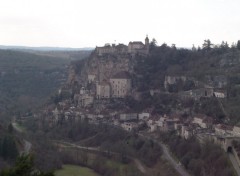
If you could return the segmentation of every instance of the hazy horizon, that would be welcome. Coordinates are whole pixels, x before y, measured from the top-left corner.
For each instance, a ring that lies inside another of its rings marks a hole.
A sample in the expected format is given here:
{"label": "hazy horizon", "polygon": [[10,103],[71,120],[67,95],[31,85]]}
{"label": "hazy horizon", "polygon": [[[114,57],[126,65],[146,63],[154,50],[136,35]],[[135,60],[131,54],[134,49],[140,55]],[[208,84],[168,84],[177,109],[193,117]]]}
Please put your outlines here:
{"label": "hazy horizon", "polygon": [[150,39],[155,38],[159,45],[166,43],[169,45],[174,44],[178,47],[183,47],[190,48],[193,44],[200,47],[205,39],[210,39],[212,43],[219,44],[223,41],[227,41],[230,45],[240,39],[240,25],[238,9],[240,2],[236,0],[181,0],[173,0],[165,1],[161,0],[135,1],[137,0],[128,1],[124,0],[120,1],[104,0],[100,1],[94,0],[83,1],[75,0],[41,0],[13,0],[9,1],[5,0],[0,0],[1,4],[0,9],[0,45],[15,46],[42,47],[58,47],[77,48],[101,46],[107,43],[121,43],[128,44],[129,41],[143,41],[147,34]]}

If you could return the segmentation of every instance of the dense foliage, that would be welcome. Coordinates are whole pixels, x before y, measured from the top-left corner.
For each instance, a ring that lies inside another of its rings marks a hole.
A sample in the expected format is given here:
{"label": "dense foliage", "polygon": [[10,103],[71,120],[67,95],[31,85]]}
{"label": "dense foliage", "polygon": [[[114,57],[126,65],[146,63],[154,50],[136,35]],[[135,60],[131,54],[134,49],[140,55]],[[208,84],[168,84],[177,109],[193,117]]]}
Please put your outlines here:
{"label": "dense foliage", "polygon": [[63,81],[65,82],[67,73],[66,66],[71,62],[67,59],[44,56],[28,53],[18,51],[4,50],[0,50],[0,108],[1,112],[7,112],[12,114],[16,114],[16,112],[23,112],[33,107],[37,107],[47,99],[50,94],[57,90]]}
{"label": "dense foliage", "polygon": [[16,158],[18,155],[18,151],[15,139],[13,136],[9,135],[5,135],[1,138],[0,136],[0,157],[1,157],[5,160],[12,160],[16,159]]}
{"label": "dense foliage", "polygon": [[54,174],[49,172],[50,173],[44,173],[34,168],[34,166],[33,157],[29,155],[24,156],[24,155],[21,156],[17,158],[17,159],[14,167],[8,169],[4,169],[4,170],[0,172],[0,176],[54,176]]}
{"label": "dense foliage", "polygon": [[[189,49],[178,48],[174,45],[170,47],[166,44],[162,44],[161,46],[156,46],[155,44],[151,44],[150,53],[147,58],[140,56],[137,57],[137,63],[134,69],[136,74],[135,86],[139,92],[146,92],[153,89],[165,92],[164,83],[165,76],[185,76],[192,79],[185,82],[179,81],[175,84],[169,86],[168,91],[172,93],[176,93],[197,88],[193,81],[197,82],[201,85],[208,84],[213,77],[221,77],[226,78],[227,85],[222,87],[228,93],[226,100],[217,101],[213,98],[208,98],[211,100],[203,100],[197,101],[189,107],[199,111],[196,113],[202,113],[210,115],[219,119],[221,119],[226,116],[230,117],[233,123],[239,122],[239,110],[238,106],[240,97],[240,74],[239,70],[240,62],[239,58],[240,58],[239,42],[230,46],[225,42],[223,42],[219,45],[212,44],[210,40],[205,40],[202,47]],[[171,107],[172,104],[170,96],[166,104],[162,104],[158,106],[167,106]],[[169,108],[168,108],[160,112],[169,113]],[[148,101],[150,98],[145,96],[143,99]],[[208,110],[205,110],[204,107],[207,103]],[[224,106],[225,112],[221,111]],[[137,103],[141,106],[142,102]],[[195,106],[199,104],[199,108]]]}
{"label": "dense foliage", "polygon": [[162,133],[160,137],[162,140],[168,144],[172,152],[179,158],[181,163],[183,164],[185,168],[191,172],[194,176],[202,176],[206,175],[210,176],[214,176],[218,175],[219,176],[234,175],[233,169],[229,161],[226,153],[217,145],[216,145],[209,141],[207,141],[202,145],[194,138],[193,138],[189,140],[185,140],[180,137],[179,137],[172,133],[173,134],[166,134]]}

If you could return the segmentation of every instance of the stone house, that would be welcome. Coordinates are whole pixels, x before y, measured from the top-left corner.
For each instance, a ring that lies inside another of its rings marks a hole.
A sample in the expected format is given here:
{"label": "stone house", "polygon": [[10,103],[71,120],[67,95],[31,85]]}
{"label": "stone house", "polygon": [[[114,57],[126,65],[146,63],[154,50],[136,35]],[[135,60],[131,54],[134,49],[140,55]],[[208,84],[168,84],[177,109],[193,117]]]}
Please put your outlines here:
{"label": "stone house", "polygon": [[82,95],[87,93],[87,91],[85,87],[81,87],[80,92],[79,91],[80,95]]}
{"label": "stone house", "polygon": [[84,107],[88,106],[92,104],[93,104],[94,98],[92,95],[88,94],[83,94],[79,96],[78,103],[79,106]]}
{"label": "stone house", "polygon": [[126,45],[122,44],[118,44],[117,46],[116,44],[116,53],[121,54],[127,53],[128,51],[128,47]]}
{"label": "stone house", "polygon": [[211,128],[213,123],[213,119],[211,117],[207,117],[207,116],[200,114],[198,114],[194,116],[192,123],[195,124],[199,125],[201,128]]}
{"label": "stone house", "polygon": [[124,71],[118,73],[111,78],[110,79],[111,90],[111,94],[113,98],[124,98],[128,95],[130,94],[132,85],[131,80],[130,74],[128,72]]}
{"label": "stone house", "polygon": [[194,132],[193,128],[189,127],[186,127],[184,133],[184,138],[187,139],[191,138],[194,134]]}
{"label": "stone house", "polygon": [[182,125],[181,129],[180,136],[185,139],[188,139],[194,135],[194,128],[189,125],[185,124],[186,125]]}
{"label": "stone house", "polygon": [[234,127],[232,126],[227,125],[223,124],[218,124],[214,126],[214,130],[216,135],[224,136],[228,135],[232,135],[233,133],[233,131]]}
{"label": "stone house", "polygon": [[140,120],[145,120],[149,119],[150,115],[149,113],[142,113],[138,114],[139,121]]}
{"label": "stone house", "polygon": [[105,44],[105,46],[101,47],[96,47],[96,53],[100,56],[104,54],[110,54],[115,52],[116,50],[114,43],[112,46],[109,44]]}
{"label": "stone house", "polygon": [[114,45],[116,44],[109,45],[111,44],[105,44],[105,46],[101,47],[96,47],[96,53],[100,56],[101,56],[105,54],[127,54],[128,52],[128,47],[126,45],[122,44]]}
{"label": "stone house", "polygon": [[122,121],[126,121],[137,120],[138,118],[138,114],[136,113],[128,113],[126,114],[120,114],[120,120]]}
{"label": "stone house", "polygon": [[234,136],[236,136],[240,137],[240,127],[236,126],[234,126],[232,131]]}
{"label": "stone house", "polygon": [[137,124],[132,122],[125,122],[121,124],[121,126],[124,130],[128,131],[132,131],[133,129],[137,128]]}
{"label": "stone house", "polygon": [[199,116],[195,116],[193,119],[192,123],[198,124],[201,128],[207,128],[207,125],[204,121],[205,116],[203,116],[197,115]]}
{"label": "stone house", "polygon": [[153,132],[157,130],[157,124],[154,123],[154,124],[149,125],[149,129],[150,127],[149,132]]}
{"label": "stone house", "polygon": [[111,91],[110,84],[106,81],[104,80],[103,82],[99,83],[96,84],[96,95],[98,99],[106,98],[110,98],[111,97],[111,93],[110,95]]}
{"label": "stone house", "polygon": [[214,89],[211,87],[207,87],[205,88],[201,88],[187,91],[181,92],[180,96],[184,97],[185,98],[192,98],[196,100],[198,100],[203,97],[210,98],[208,97],[213,97],[214,95]]}
{"label": "stone house", "polygon": [[219,90],[215,90],[213,94],[216,98],[226,98],[226,92],[224,91]]}
{"label": "stone house", "polygon": [[92,74],[88,74],[87,78],[88,76],[88,83],[90,83],[95,82],[96,78],[96,75]]}
{"label": "stone house", "polygon": [[167,117],[165,116],[163,116],[159,118],[156,122],[158,127],[163,127],[164,123],[167,119]]}
{"label": "stone house", "polygon": [[186,82],[187,78],[186,76],[165,76],[164,84],[164,88],[167,89],[168,89],[169,85],[177,84],[178,82],[183,81],[181,82]]}
{"label": "stone house", "polygon": [[132,42],[129,42],[128,47],[128,52],[131,53],[137,52],[139,50],[143,49],[145,45],[140,41],[136,41]]}

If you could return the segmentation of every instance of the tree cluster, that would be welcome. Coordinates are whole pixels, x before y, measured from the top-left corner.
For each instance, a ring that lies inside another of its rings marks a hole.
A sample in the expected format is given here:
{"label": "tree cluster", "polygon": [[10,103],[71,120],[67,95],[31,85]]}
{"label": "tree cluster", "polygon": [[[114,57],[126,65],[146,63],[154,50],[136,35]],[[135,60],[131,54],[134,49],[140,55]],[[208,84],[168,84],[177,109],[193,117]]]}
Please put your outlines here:
{"label": "tree cluster", "polygon": [[15,160],[18,155],[18,151],[15,139],[12,135],[6,135],[1,138],[0,139],[0,157],[1,157],[5,160]]}
{"label": "tree cluster", "polygon": [[177,157],[187,170],[188,170],[195,176],[203,176],[207,175],[210,176],[214,176],[218,175],[219,176],[234,175],[234,173],[233,169],[228,160],[227,154],[217,145],[213,144],[212,141],[207,141],[202,145],[194,138],[187,140],[182,139],[182,138],[177,136],[173,133],[171,134],[161,134],[161,139],[168,144],[171,150]]}
{"label": "tree cluster", "polygon": [[46,173],[40,171],[35,168],[34,163],[33,157],[30,155],[21,155],[21,156],[17,158],[15,165],[11,168],[7,169],[4,169],[4,170],[0,172],[0,176],[54,176],[54,174],[52,172]]}

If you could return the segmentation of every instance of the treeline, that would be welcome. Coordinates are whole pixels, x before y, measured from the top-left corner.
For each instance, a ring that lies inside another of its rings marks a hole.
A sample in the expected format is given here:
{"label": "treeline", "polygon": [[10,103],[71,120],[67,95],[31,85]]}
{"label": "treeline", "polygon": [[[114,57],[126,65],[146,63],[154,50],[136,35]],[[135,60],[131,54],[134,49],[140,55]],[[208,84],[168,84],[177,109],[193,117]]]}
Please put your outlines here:
{"label": "treeline", "polygon": [[[194,77],[198,80],[204,81],[205,76],[208,75],[221,74],[225,75],[225,71],[229,70],[228,75],[237,71],[232,69],[235,65],[230,65],[230,67],[224,67],[224,69],[221,69],[226,60],[230,61],[234,59],[237,60],[240,55],[240,41],[236,42],[239,43],[231,46],[231,47],[225,42],[219,45],[212,44],[210,40],[205,40],[202,47],[190,49],[178,48],[174,45],[173,46],[169,46],[165,43],[159,46],[152,44],[150,48],[150,54],[147,58],[138,56],[136,65],[134,68],[135,72],[138,76],[137,78],[136,85],[139,90],[147,90],[157,88],[163,89],[164,79],[165,75],[182,75]],[[183,85],[183,89],[187,90],[193,86],[191,82],[189,82],[188,85]],[[236,62],[238,66],[240,62]]]}
{"label": "treeline", "polygon": [[162,140],[166,143],[167,143],[171,150],[177,157],[184,166],[192,175],[197,176],[206,176],[204,175],[213,176],[234,176],[235,174],[226,154],[218,145],[216,145],[209,141],[207,141],[203,144],[201,144],[194,138],[188,139],[190,140],[185,140],[178,136],[177,136],[173,133],[161,133],[160,138]]}
{"label": "treeline", "polygon": [[5,160],[12,160],[16,159],[16,158],[18,155],[18,151],[16,143],[16,138],[15,140],[14,136],[10,135],[6,135],[2,137],[0,137],[0,157],[1,157]]}
{"label": "treeline", "polygon": [[6,168],[1,171],[0,172],[0,176],[53,176],[55,175],[51,172],[45,173],[35,168],[34,161],[33,162],[33,157],[30,155],[20,155],[16,160],[16,162],[14,166],[9,168]]}
{"label": "treeline", "polygon": [[44,133],[40,132],[41,133],[37,133],[29,135],[29,141],[31,141],[32,146],[31,153],[34,158],[34,164],[37,169],[46,172],[50,172],[61,168],[63,163],[60,156],[60,151],[59,153],[58,149],[53,143]]}
{"label": "treeline", "polygon": [[[214,44],[209,40],[204,40],[202,47],[195,47],[194,45],[192,49],[177,48],[175,45],[169,46],[165,43],[160,46],[156,46],[156,41],[151,42],[150,53],[148,57],[137,56],[137,62],[134,68],[135,74],[136,74],[133,86],[139,91],[144,93],[143,97],[144,102],[136,102],[141,107],[152,105],[155,107],[154,103],[148,104],[144,101],[146,100],[151,102],[151,97],[145,93],[152,89],[156,89],[161,92],[165,92],[164,84],[165,76],[184,76],[192,78],[185,82],[179,81],[175,84],[169,86],[168,91],[172,93],[176,93],[180,91],[185,91],[197,88],[194,82],[194,80],[198,82],[208,84],[209,78],[216,76],[222,76],[226,78],[227,84],[224,88],[227,93],[227,98],[224,100],[220,100],[227,114],[223,113],[219,105],[214,98],[209,98],[208,110],[204,110],[201,106],[197,107],[193,107],[194,104],[197,105],[203,104],[205,107],[206,100],[195,101],[188,108],[199,111],[197,113],[206,113],[220,120],[226,115],[232,120],[233,124],[239,121],[238,116],[240,112],[238,105],[240,101],[240,74],[239,70],[240,62],[239,58],[240,56],[240,40],[230,46],[227,42],[223,42],[220,44]],[[172,105],[171,96],[165,104],[158,100],[160,103],[156,109],[156,113],[167,113],[171,112],[171,107]],[[184,110],[183,102],[185,100],[180,100],[180,110]],[[130,102],[134,110],[139,106],[137,106]],[[175,96],[177,101],[177,96]]]}
{"label": "treeline", "polygon": [[5,129],[5,125],[1,122],[1,118],[0,120],[0,170],[10,165],[12,165],[19,154],[18,148],[19,144],[18,139],[12,132],[13,131],[12,126],[9,125],[8,129],[9,130]]}

